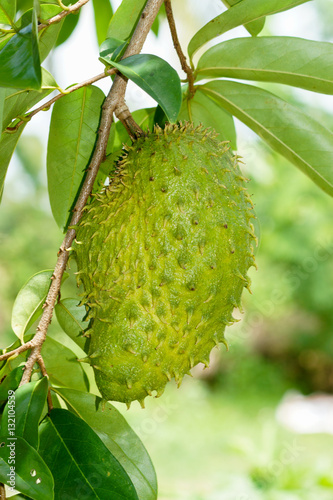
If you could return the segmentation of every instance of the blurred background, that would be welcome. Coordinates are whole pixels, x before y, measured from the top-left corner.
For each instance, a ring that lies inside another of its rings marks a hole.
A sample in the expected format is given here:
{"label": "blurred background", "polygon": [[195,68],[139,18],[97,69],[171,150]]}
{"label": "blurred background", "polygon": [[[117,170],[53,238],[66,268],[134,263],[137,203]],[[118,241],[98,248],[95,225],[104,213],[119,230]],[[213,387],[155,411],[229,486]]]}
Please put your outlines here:
{"label": "blurred background", "polygon": [[[146,400],[146,410],[133,404],[129,412],[120,404],[115,404],[142,439],[150,454],[157,471],[160,500],[333,500],[332,452],[333,444],[333,228],[332,221],[333,201],[292,165],[266,147],[249,129],[237,122],[238,150],[246,163],[244,171],[251,180],[249,190],[255,204],[260,242],[256,255],[258,271],[251,270],[253,296],[246,292],[243,301],[245,313],[239,315],[241,321],[227,330],[229,352],[223,347],[213,350],[209,370],[198,366],[193,371],[194,379],[186,379],[179,390],[171,382],[162,398]],[[15,340],[10,327],[11,309],[17,293],[30,276],[43,269],[53,268],[62,235],[52,217],[48,200],[45,163],[50,112],[37,114],[25,129],[9,169],[0,214],[0,316],[1,348]],[[45,65],[62,88],[102,72],[91,6],[83,7],[75,32],[56,49]],[[269,18],[262,34],[286,35],[333,42],[333,4],[328,0],[317,0]],[[220,0],[185,0],[174,4],[176,21],[183,49],[197,29],[225,9]],[[272,85],[264,86],[303,108],[328,128],[333,129],[333,97]],[[165,19],[161,16],[158,35],[149,35],[144,51],[164,58],[181,72],[172,45]],[[131,111],[156,104],[139,89],[130,83],[126,100]],[[75,280],[71,276],[64,285],[63,297],[76,296]],[[50,334],[61,341],[60,328],[54,320]],[[228,37],[248,36],[243,27],[228,33]],[[106,93],[111,82],[104,80],[99,84]],[[114,9],[121,1],[112,1]]]}

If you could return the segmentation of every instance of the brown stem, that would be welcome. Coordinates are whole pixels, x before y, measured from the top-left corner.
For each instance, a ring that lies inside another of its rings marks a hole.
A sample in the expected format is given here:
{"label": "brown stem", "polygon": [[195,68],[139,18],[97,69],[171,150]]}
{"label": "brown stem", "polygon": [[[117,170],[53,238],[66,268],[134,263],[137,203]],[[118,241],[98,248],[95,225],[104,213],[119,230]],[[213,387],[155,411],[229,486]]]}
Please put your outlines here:
{"label": "brown stem", "polygon": [[178,37],[171,5],[171,0],[164,0],[167,18],[172,38],[174,46],[181,64],[182,69],[186,73],[189,86],[190,97],[193,97],[195,93],[194,84],[194,77],[193,72],[191,68],[187,63],[186,58],[182,50]]}
{"label": "brown stem", "polygon": [[75,4],[69,7],[67,8],[69,9],[64,10],[55,16],[47,20],[43,23],[38,25],[38,30],[40,31],[45,28],[55,23],[56,23],[60,22],[63,18],[72,13],[78,10],[85,4],[90,0],[78,0]]}
{"label": "brown stem", "polygon": [[3,483],[0,483],[0,500],[6,500],[6,496],[5,487]]}
{"label": "brown stem", "polygon": [[15,356],[15,357],[21,353],[27,350],[32,348],[34,344],[33,345],[33,340],[32,340],[28,342],[11,351],[9,351],[0,355],[0,362],[7,359],[12,357]]}
{"label": "brown stem", "polygon": [[3,131],[10,133],[16,132],[20,126],[28,121],[40,111],[48,109],[51,105],[64,96],[81,88],[92,84],[99,80],[111,75],[117,72],[117,69],[111,68],[106,71],[89,79],[77,84],[70,87],[64,92],[60,93],[42,105],[26,115],[26,116],[13,127],[8,127]]}
{"label": "brown stem", "polygon": [[[20,385],[23,385],[29,382],[34,364],[38,361],[43,343],[46,337],[48,327],[51,321],[54,307],[60,291],[61,281],[64,272],[69,258],[69,249],[75,237],[75,231],[74,227],[79,221],[81,217],[82,211],[91,193],[98,170],[100,165],[104,159],[114,112],[119,104],[124,102],[127,80],[121,75],[116,75],[110,91],[103,104],[101,117],[97,140],[91,161],[87,169],[87,173],[77,201],[75,205],[69,227],[58,253],[58,259],[52,277],[50,288],[44,306],[43,313],[39,322],[36,333],[32,341],[33,345],[31,352],[27,360],[23,376]],[[163,0],[148,0],[126,51],[124,57],[136,54],[140,52],[153,22],[158,12]]]}
{"label": "brown stem", "polygon": [[144,135],[143,131],[133,118],[128,107],[124,101],[115,109],[115,114],[122,123],[126,129],[132,141],[139,137]]}
{"label": "brown stem", "polygon": [[[40,368],[42,375],[47,377],[48,378],[49,378],[47,372],[44,361],[41,355],[37,358],[37,362]],[[47,399],[49,411],[51,411],[53,408],[52,395],[51,397],[50,387],[48,387]]]}

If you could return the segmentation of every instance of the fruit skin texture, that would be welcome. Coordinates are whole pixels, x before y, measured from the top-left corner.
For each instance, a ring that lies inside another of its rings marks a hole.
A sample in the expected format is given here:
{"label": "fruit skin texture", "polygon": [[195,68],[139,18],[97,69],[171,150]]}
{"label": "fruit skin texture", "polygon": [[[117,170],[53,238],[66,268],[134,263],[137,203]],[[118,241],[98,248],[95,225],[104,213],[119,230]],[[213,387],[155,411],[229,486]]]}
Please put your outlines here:
{"label": "fruit skin texture", "polygon": [[167,382],[173,377],[178,384],[194,365],[203,362],[208,366],[210,350],[219,342],[224,342],[225,326],[233,323],[232,311],[239,306],[243,287],[249,287],[248,268],[255,263],[251,244],[255,238],[250,220],[254,217],[252,210],[253,206],[244,186],[244,181],[237,163],[237,157],[230,152],[228,143],[220,143],[214,133],[186,124],[185,126],[169,125],[165,129],[155,128],[154,132],[136,141],[120,162],[109,186],[96,195],[87,207],[76,229],[77,235],[76,257],[78,268],[78,280],[84,287],[83,302],[89,312],[90,330],[89,360],[94,368],[97,385],[104,399],[131,403],[134,399],[142,402],[148,394],[161,395]]}

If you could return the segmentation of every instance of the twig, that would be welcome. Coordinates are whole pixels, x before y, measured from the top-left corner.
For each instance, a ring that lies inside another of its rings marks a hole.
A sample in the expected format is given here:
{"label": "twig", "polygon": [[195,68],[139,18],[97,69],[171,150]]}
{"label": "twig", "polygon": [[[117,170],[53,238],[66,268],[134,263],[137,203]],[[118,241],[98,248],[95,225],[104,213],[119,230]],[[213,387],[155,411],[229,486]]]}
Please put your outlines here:
{"label": "twig", "polygon": [[[79,221],[81,217],[82,211],[91,193],[98,170],[101,163],[104,159],[114,112],[118,105],[124,101],[127,79],[120,75],[116,75],[110,91],[103,104],[101,117],[97,140],[93,155],[87,170],[87,174],[77,201],[73,210],[73,214],[68,231],[59,250],[57,262],[52,277],[51,285],[45,302],[45,306],[34,337],[31,341],[29,346],[25,350],[31,348],[31,352],[26,363],[24,373],[20,385],[23,385],[29,382],[34,365],[39,359],[42,345],[46,338],[47,330],[52,318],[53,310],[59,294],[61,284],[61,280],[69,258],[69,249],[75,237],[75,231],[74,227]],[[140,52],[153,22],[158,12],[163,0],[148,0],[139,20],[128,47],[123,58],[136,54]]]}
{"label": "twig", "polygon": [[11,127],[7,127],[3,132],[13,133],[17,131],[20,126],[28,121],[39,112],[47,109],[58,100],[66,95],[79,89],[85,86],[91,85],[97,81],[113,74],[119,71],[115,68],[110,68],[104,72],[78,84],[74,85],[70,87],[64,92],[62,92],[31,112],[25,115],[24,119],[21,119],[15,126]]}
{"label": "twig", "polygon": [[70,14],[78,10],[85,4],[90,0],[78,0],[74,5],[70,6],[58,14],[51,18],[38,25],[38,30],[40,31],[45,28],[55,23],[59,22],[65,17],[69,14]]}
{"label": "twig", "polygon": [[115,109],[115,114],[122,123],[126,129],[132,141],[139,137],[144,135],[143,131],[133,118],[128,107],[124,101]]}
{"label": "twig", "polygon": [[[47,377],[48,378],[49,378],[47,372],[44,361],[41,355],[39,355],[38,359],[37,357],[37,362],[40,368],[42,375]],[[51,411],[53,408],[52,395],[51,397],[50,387],[48,387],[47,399],[49,411]]]}
{"label": "twig", "polygon": [[3,483],[0,483],[0,500],[6,500],[6,496],[5,487]]}
{"label": "twig", "polygon": [[186,73],[189,86],[189,92],[191,97],[193,97],[195,93],[194,84],[194,77],[193,72],[191,68],[187,63],[186,58],[182,50],[178,37],[177,33],[173,14],[170,0],[164,0],[167,18],[174,46],[180,61],[182,69]]}

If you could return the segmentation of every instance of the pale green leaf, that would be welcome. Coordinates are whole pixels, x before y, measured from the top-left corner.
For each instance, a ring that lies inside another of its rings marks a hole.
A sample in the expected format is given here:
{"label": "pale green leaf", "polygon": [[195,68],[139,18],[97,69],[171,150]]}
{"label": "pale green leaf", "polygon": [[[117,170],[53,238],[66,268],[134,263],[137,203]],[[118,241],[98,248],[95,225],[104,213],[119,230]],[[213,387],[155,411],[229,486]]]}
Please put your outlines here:
{"label": "pale green leaf", "polygon": [[6,24],[4,25],[14,26],[14,21],[16,10],[16,0],[1,0],[0,5],[0,24]]}
{"label": "pale green leaf", "polygon": [[107,35],[108,28],[113,12],[110,0],[93,0],[94,15],[95,19],[95,24],[98,43],[100,45],[105,39]]}
{"label": "pale green leaf", "polygon": [[210,40],[238,26],[254,21],[263,17],[287,10],[302,4],[310,0],[243,0],[213,19],[199,30],[191,39],[188,48],[188,52],[191,59],[197,50]]}
{"label": "pale green leaf", "polygon": [[320,42],[291,37],[260,37],[258,38],[241,38],[229,40],[221,43],[211,48],[200,57],[196,72],[197,80],[203,79],[225,77],[279,83],[290,85],[321,93],[333,94],[333,43]]}
{"label": "pale green leaf", "polygon": [[253,130],[276,151],[281,154],[295,165],[307,175],[324,191],[333,196],[333,133],[297,107],[292,105],[268,91],[253,86],[231,81],[214,81],[201,86],[201,90],[208,95],[213,97],[227,110]]}
{"label": "pale green leaf", "polygon": [[111,19],[107,32],[107,37],[119,39],[123,40],[127,40],[131,37],[133,33],[140,15],[145,5],[147,0],[123,0],[120,5]]}
{"label": "pale green leaf", "polygon": [[56,102],[53,109],[49,134],[47,157],[48,188],[52,212],[57,223],[61,229],[65,230],[70,219],[72,209],[85,174],[85,170],[89,162],[95,143],[100,117],[101,107],[105,97],[102,91],[94,86],[88,86],[67,95]]}
{"label": "pale green leaf", "polygon": [[[258,19],[244,25],[244,26],[247,30],[252,36],[257,36],[262,30],[265,24],[265,17]],[[233,6],[243,0],[222,0],[225,6],[229,8]]]}

